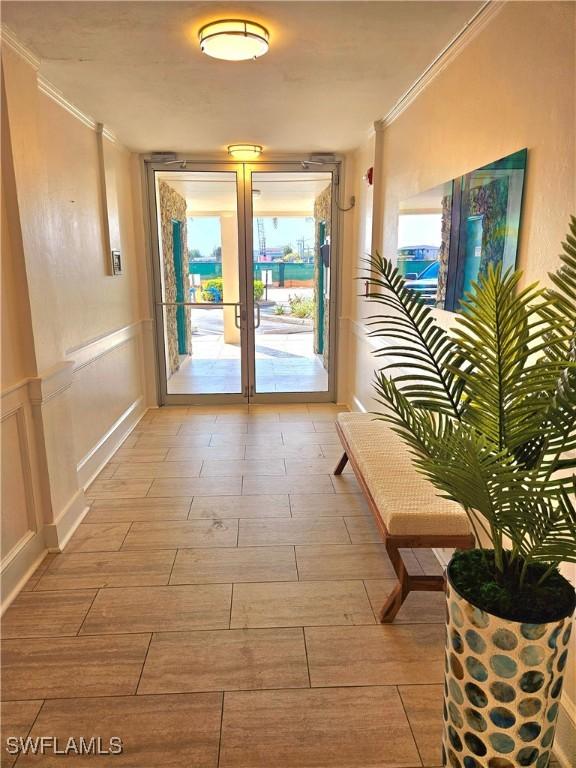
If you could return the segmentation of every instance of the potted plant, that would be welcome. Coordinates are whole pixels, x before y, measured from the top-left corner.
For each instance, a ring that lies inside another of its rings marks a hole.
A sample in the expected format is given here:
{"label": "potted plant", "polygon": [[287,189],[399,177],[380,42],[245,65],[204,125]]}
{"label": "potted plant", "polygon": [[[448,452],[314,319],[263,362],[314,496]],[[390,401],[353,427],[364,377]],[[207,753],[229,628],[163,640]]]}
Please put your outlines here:
{"label": "potted plant", "polygon": [[520,286],[521,274],[491,265],[461,302],[461,310],[450,333],[438,326],[432,311],[408,288],[391,263],[377,255],[370,258],[370,299],[385,308],[385,313],[369,317],[370,335],[385,342],[376,354],[391,359],[376,375],[377,400],[386,407],[377,417],[387,420],[409,445],[416,468],[433,483],[441,495],[462,505],[477,539],[477,549],[455,552],[447,569],[447,630],[443,743],[444,765],[459,768],[544,768],[549,764],[565,668],[575,600],[574,588],[557,570],[561,561],[576,562],[576,510],[574,505],[576,454],[576,221],[573,217],[558,272],[550,275],[552,287]]}

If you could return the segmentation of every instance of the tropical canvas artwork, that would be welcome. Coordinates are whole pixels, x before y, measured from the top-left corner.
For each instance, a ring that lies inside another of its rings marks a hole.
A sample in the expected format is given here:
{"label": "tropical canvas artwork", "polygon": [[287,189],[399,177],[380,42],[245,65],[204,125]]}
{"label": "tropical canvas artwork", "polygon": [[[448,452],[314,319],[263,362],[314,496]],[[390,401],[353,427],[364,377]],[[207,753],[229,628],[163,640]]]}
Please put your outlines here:
{"label": "tropical canvas artwork", "polygon": [[425,303],[438,308],[457,311],[461,299],[481,274],[485,274],[489,264],[503,264],[504,270],[515,267],[516,262],[527,150],[524,149],[422,193],[400,204],[399,214],[398,267],[410,287],[418,293]]}

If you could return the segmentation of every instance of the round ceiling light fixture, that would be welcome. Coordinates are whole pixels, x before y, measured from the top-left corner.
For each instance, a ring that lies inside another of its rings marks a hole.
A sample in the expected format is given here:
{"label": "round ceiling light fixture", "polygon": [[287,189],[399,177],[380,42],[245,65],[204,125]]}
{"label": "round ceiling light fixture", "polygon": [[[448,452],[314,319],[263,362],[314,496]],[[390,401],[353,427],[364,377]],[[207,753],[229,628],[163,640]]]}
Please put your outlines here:
{"label": "round ceiling light fixture", "polygon": [[230,144],[227,149],[229,155],[236,160],[253,160],[258,159],[263,150],[262,145],[248,144]]}
{"label": "round ceiling light fixture", "polygon": [[264,26],[256,22],[238,19],[225,19],[208,23],[200,29],[198,35],[202,52],[214,58],[231,61],[237,61],[255,59],[265,54],[269,47],[269,32]]}

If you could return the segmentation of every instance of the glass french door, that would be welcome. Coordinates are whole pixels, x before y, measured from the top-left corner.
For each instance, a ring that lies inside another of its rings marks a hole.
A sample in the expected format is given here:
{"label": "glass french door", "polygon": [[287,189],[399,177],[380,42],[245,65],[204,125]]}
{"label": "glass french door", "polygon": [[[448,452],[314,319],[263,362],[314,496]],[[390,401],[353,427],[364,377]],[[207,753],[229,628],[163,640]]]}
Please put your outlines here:
{"label": "glass french door", "polygon": [[147,163],[155,300],[159,395],[162,404],[195,404],[206,402],[330,401],[334,399],[334,376],[336,272],[336,165],[308,166],[304,163],[243,164],[223,163],[200,164],[180,161],[176,163]]}
{"label": "glass french door", "polygon": [[247,273],[253,287],[249,292],[249,303],[253,304],[256,319],[249,348],[250,396],[264,400],[281,398],[295,400],[332,399],[333,346],[331,342],[334,268],[331,262],[335,219],[333,215],[335,168],[323,166],[303,167],[301,163],[284,166],[255,164],[245,167],[246,205]]}

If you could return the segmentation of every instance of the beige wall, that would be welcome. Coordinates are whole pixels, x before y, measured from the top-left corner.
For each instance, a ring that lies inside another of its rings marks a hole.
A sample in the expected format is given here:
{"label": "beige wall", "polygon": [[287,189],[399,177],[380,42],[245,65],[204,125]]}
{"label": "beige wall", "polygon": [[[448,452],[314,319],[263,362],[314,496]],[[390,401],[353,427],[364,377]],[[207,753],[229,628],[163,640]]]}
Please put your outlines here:
{"label": "beige wall", "polygon": [[[505,5],[464,49],[381,134],[381,161],[377,164],[374,196],[381,199],[383,218],[376,217],[374,243],[381,242],[384,256],[396,256],[398,202],[521,148],[529,148],[518,264],[527,280],[546,279],[546,272],[557,267],[560,244],[566,234],[569,217],[575,210],[575,72],[574,65],[576,4],[565,2],[513,2]],[[358,199],[355,252],[349,255],[344,271],[360,273],[360,259],[369,245],[366,236],[375,206],[361,177],[375,155],[368,142],[356,152],[356,192]],[[345,308],[352,323],[363,319],[364,301],[353,296]],[[352,381],[347,397],[359,396],[366,407],[370,404],[370,391]],[[442,322],[450,324],[452,315],[442,312]],[[369,358],[362,360],[362,369],[371,364]]]}
{"label": "beige wall", "polygon": [[139,268],[135,257],[130,180],[130,154],[121,147],[104,139],[105,148],[115,168],[124,275],[115,278],[109,275],[108,254],[104,252],[102,241],[102,212],[96,131],[82,123],[45,94],[39,93],[40,140],[48,178],[49,210],[52,222],[53,240],[50,246],[53,256],[47,265],[56,281],[55,290],[65,319],[60,320],[60,356],[66,354],[68,350],[139,319],[137,288],[137,272]]}
{"label": "beige wall", "polygon": [[[15,181],[14,190],[27,274],[42,275],[44,279],[28,284],[32,322],[35,338],[37,365],[40,371],[49,368],[59,357],[58,350],[59,344],[57,327],[59,308],[53,289],[53,279],[50,267],[52,259],[52,231],[46,173],[39,137],[39,129],[37,72],[27,63],[3,44],[2,50],[4,113],[9,126],[9,136],[3,133],[2,142],[9,140]],[[50,306],[52,314],[46,323],[42,321],[46,305]]]}
{"label": "beige wall", "polygon": [[[27,424],[30,420],[30,411],[25,402],[11,393],[36,372],[26,278],[15,193],[11,153],[9,141],[2,141],[1,233],[1,391],[8,393],[2,400],[1,431],[1,471],[2,505],[0,541],[0,563],[16,550],[21,542],[34,536],[41,524],[36,518],[31,483],[30,463],[26,461]],[[8,137],[8,124],[4,109],[2,115],[2,135]],[[42,548],[41,543],[35,554]]]}
{"label": "beige wall", "polygon": [[355,196],[356,202],[353,211],[341,214],[340,220],[342,224],[342,257],[340,281],[340,309],[338,347],[338,402],[348,402],[354,408],[365,407],[355,402],[360,390],[370,385],[369,376],[366,382],[367,371],[374,369],[369,359],[365,365],[360,360],[355,337],[359,331],[365,343],[364,330],[357,321],[356,316],[359,299],[358,295],[362,293],[363,285],[362,281],[357,279],[363,272],[364,266],[362,260],[371,251],[374,202],[374,187],[362,178],[374,164],[375,152],[375,137],[373,133],[359,149],[345,158],[345,190],[344,201],[347,207],[351,194]]}
{"label": "beige wall", "polygon": [[[429,84],[401,114],[355,154],[355,190],[359,201],[356,216],[354,252],[347,253],[343,271],[348,281],[361,270],[360,260],[369,245],[367,234],[373,220],[372,247],[381,248],[385,256],[396,257],[398,202],[524,147],[529,148],[518,262],[526,281],[547,280],[547,272],[558,267],[558,254],[568,226],[569,216],[576,212],[575,119],[575,56],[576,4],[565,2],[509,2]],[[372,398],[372,375],[377,363],[372,353],[375,346],[366,339],[363,317],[368,313],[364,300],[351,293],[344,308],[342,348],[346,350],[348,376],[341,388],[352,409],[378,408]],[[563,759],[576,752],[574,725],[576,718],[576,651],[574,647],[560,716],[557,749]],[[374,161],[376,176],[373,198],[360,176]],[[445,312],[436,313],[442,325],[449,326],[455,316]],[[574,580],[574,568],[565,572]]]}
{"label": "beige wall", "polygon": [[[143,349],[149,348],[145,275],[144,256],[136,247],[131,154],[106,138],[103,147],[107,175],[114,177],[106,210],[103,200],[96,125],[86,118],[79,119],[64,102],[57,103],[39,88],[36,68],[5,44],[2,51],[3,76],[2,131],[3,186],[2,217],[2,452],[12,457],[2,490],[4,536],[1,565],[4,596],[11,594],[45,548],[60,549],[82,517],[86,504],[84,488],[145,410]],[[112,278],[105,235],[108,212],[113,216],[110,228],[121,248],[125,273]]]}
{"label": "beige wall", "polygon": [[[58,269],[58,281],[55,289],[61,308],[60,317],[65,319],[60,326],[61,356],[81,362],[75,370],[71,398],[74,453],[77,463],[83,465],[101,438],[142,395],[138,335],[132,334],[121,340],[115,338],[103,356],[100,343],[92,359],[85,360],[85,347],[140,320],[139,283],[144,277],[144,266],[135,251],[130,155],[123,147],[104,138],[105,159],[115,183],[107,189],[109,206],[118,224],[110,228],[119,230],[119,242],[123,264],[123,275],[110,276],[108,253],[103,244],[103,217],[105,213],[101,197],[97,137],[94,129],[83,124],[45,94],[40,94],[40,137],[45,156],[56,253],[51,269]],[[91,472],[88,468],[81,473],[82,482],[89,479]]]}
{"label": "beige wall", "polygon": [[[26,276],[14,183],[10,142],[2,141],[1,231],[1,276],[2,294],[1,317],[1,343],[2,347],[1,374],[1,386],[3,390],[35,374],[36,370]],[[2,135],[8,138],[9,128],[5,111],[2,110]]]}
{"label": "beige wall", "polygon": [[384,167],[385,179],[383,237],[385,253],[392,254],[396,249],[398,201],[525,147],[529,150],[524,199],[519,261],[528,281],[540,279],[556,264],[559,245],[566,232],[569,217],[575,210],[575,163],[574,140],[575,116],[575,4],[554,2],[534,3],[513,2],[508,4],[463,52],[384,133]]}

